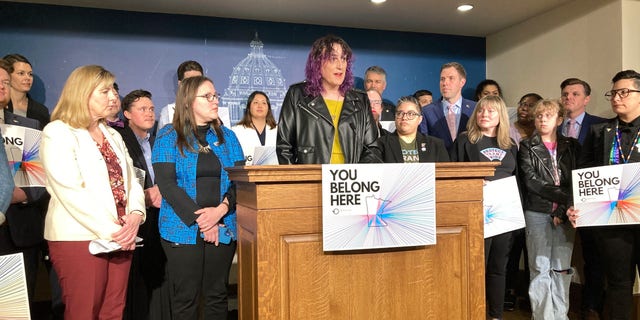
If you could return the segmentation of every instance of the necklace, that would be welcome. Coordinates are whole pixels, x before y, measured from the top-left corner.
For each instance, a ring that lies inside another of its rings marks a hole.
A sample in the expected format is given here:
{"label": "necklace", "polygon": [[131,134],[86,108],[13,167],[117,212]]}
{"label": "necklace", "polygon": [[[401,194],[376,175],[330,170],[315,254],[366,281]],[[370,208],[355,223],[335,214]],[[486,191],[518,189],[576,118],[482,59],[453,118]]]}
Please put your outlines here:
{"label": "necklace", "polygon": [[[634,144],[632,143],[626,156],[625,155],[622,149],[622,145],[620,139],[621,134],[617,123],[616,126],[616,134],[610,154],[610,164],[620,164],[620,159],[626,164],[629,160],[633,150]],[[635,145],[638,145],[640,142],[640,129],[638,129],[635,139]]]}
{"label": "necklace", "polygon": [[211,148],[209,144],[208,144],[205,146],[203,146],[199,141],[198,144],[198,152],[201,153],[210,153],[212,149]]}

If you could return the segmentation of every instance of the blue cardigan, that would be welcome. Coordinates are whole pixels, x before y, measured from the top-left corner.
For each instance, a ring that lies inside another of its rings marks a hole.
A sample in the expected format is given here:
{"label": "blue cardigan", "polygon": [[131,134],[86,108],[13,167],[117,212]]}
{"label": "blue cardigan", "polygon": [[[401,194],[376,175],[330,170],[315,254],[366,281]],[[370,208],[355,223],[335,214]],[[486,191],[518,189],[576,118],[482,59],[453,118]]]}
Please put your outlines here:
{"label": "blue cardigan", "polygon": [[[177,185],[184,190],[195,203],[196,195],[196,176],[197,162],[199,153],[185,149],[183,157],[176,144],[177,133],[170,124],[162,128],[158,133],[153,150],[152,163],[175,163]],[[176,213],[170,204],[163,198],[159,214],[158,224],[161,237],[168,241],[183,244],[195,244],[198,233],[198,224],[186,225]],[[235,134],[228,128],[222,126],[225,143],[219,144],[215,132],[210,128],[207,133],[206,138],[212,150],[219,159],[223,168],[234,166],[235,162],[244,160],[242,148]],[[236,240],[236,212],[230,208],[229,213],[222,220],[232,233],[231,237]],[[222,201],[231,184],[226,170],[221,170],[220,183],[220,201]],[[194,138],[192,142],[193,149],[197,151],[197,143]]]}

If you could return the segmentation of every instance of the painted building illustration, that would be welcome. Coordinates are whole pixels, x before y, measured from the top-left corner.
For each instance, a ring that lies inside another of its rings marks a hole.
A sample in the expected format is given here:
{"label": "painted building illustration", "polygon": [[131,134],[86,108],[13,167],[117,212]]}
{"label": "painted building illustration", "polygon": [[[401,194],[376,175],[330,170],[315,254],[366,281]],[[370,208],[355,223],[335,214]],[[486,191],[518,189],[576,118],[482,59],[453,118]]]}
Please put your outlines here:
{"label": "painted building illustration", "polygon": [[252,92],[257,90],[265,92],[269,97],[274,115],[277,121],[279,115],[280,109],[287,91],[287,85],[280,69],[267,57],[263,51],[264,44],[259,39],[256,32],[255,38],[250,43],[251,50],[249,54],[233,68],[232,73],[229,78],[229,86],[224,91],[223,97],[224,106],[229,108],[231,125],[235,125],[242,118],[248,97]]}

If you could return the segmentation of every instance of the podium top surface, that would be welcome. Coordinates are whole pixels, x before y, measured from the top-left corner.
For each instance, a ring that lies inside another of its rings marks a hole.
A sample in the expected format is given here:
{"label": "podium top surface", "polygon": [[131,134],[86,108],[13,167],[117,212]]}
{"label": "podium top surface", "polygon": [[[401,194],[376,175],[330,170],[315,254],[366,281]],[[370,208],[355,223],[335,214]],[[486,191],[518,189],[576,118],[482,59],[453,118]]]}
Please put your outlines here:
{"label": "podium top surface", "polygon": [[[322,172],[320,164],[309,164],[305,165],[272,165],[250,166],[241,166],[226,168],[229,173],[230,179],[236,181],[261,183],[262,182],[310,182],[322,180]],[[497,162],[443,162],[435,164],[436,170],[436,179],[476,179],[494,175],[495,167],[500,164]]]}

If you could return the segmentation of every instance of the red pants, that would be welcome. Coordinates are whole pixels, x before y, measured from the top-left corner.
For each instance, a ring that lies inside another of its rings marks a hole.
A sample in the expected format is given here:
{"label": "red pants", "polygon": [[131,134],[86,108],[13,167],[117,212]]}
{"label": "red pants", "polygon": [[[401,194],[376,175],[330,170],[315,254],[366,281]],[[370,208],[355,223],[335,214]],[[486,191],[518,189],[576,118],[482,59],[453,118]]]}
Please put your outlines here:
{"label": "red pants", "polygon": [[91,255],[88,249],[89,241],[48,241],[52,264],[58,275],[62,293],[62,298],[65,305],[65,320],[122,319],[126,298],[128,279],[132,256],[132,251],[127,251],[96,255]]}

